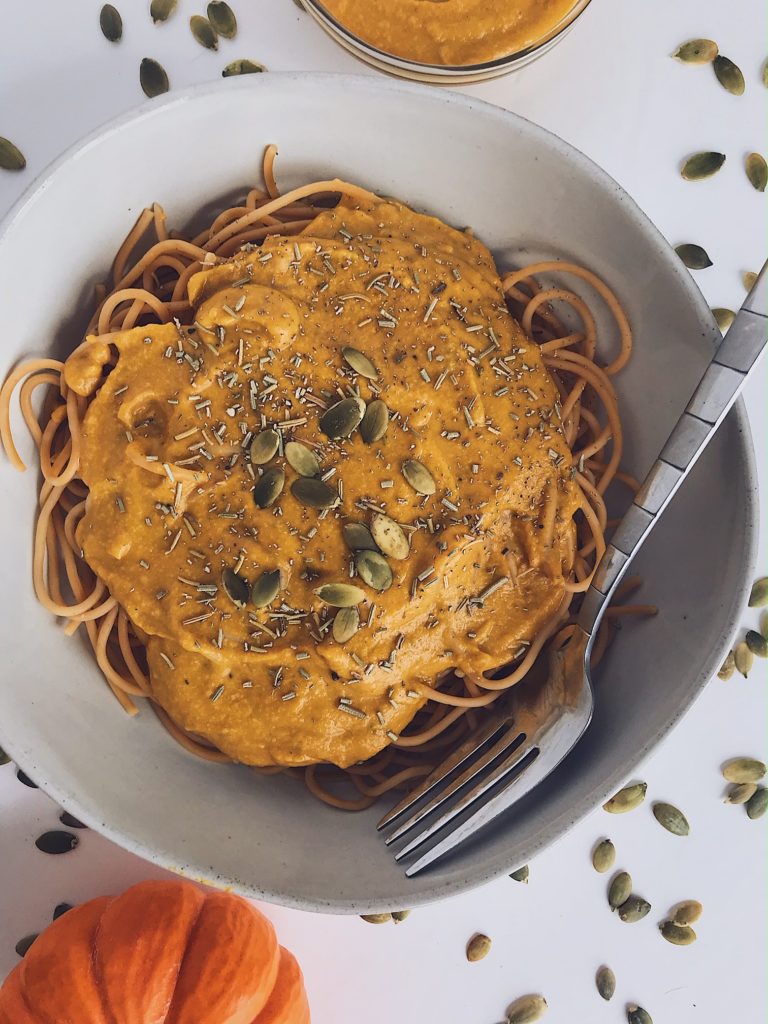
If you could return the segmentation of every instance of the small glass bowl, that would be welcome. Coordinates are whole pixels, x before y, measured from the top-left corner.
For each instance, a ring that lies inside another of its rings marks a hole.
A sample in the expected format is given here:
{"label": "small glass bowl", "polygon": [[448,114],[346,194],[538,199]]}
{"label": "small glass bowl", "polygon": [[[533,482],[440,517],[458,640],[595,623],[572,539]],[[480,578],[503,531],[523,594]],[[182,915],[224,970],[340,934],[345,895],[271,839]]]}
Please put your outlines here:
{"label": "small glass bowl", "polygon": [[456,66],[422,63],[403,58],[379,49],[362,40],[344,27],[326,10],[320,0],[300,0],[304,7],[330,36],[345,49],[369,65],[384,72],[404,78],[434,84],[470,84],[487,80],[507,74],[533,61],[551,49],[570,29],[589,4],[591,0],[575,0],[571,11],[545,35],[534,44],[503,57],[484,63]]}

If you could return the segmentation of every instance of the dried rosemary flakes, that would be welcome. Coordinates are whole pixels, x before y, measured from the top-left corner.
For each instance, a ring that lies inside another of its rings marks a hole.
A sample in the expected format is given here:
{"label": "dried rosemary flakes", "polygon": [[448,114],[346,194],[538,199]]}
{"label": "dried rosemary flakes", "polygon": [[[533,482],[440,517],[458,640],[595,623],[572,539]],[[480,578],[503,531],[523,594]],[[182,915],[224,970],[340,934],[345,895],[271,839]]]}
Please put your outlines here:
{"label": "dried rosemary flakes", "polygon": [[11,171],[18,171],[23,170],[26,166],[26,160],[22,152],[8,139],[4,137],[0,137],[0,168]]}
{"label": "dried rosemary flakes", "polygon": [[692,155],[685,160],[681,168],[681,176],[688,181],[694,181],[703,180],[716,174],[722,167],[726,160],[726,155],[713,151],[704,151]]}

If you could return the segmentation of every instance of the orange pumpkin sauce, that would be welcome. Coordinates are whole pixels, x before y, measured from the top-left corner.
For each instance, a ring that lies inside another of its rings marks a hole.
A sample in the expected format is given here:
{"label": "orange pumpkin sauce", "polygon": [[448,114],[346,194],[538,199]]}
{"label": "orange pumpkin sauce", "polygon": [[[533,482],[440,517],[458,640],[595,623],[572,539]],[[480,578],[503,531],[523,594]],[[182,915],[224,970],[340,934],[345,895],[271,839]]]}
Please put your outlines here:
{"label": "orange pumpkin sauce", "polygon": [[477,64],[505,57],[536,44],[558,26],[574,8],[576,0],[322,0],[323,7],[346,29],[371,46],[399,57],[423,63],[453,66]]}
{"label": "orange pumpkin sauce", "polygon": [[[490,252],[471,236],[389,200],[364,208],[346,203],[319,215],[301,237],[269,237],[262,246],[195,276],[190,284],[195,326],[141,326],[108,338],[118,358],[88,408],[83,427],[81,472],[91,492],[77,535],[87,560],[125,609],[146,643],[153,695],[177,723],[244,763],[263,766],[330,762],[344,767],[368,758],[396,739],[426,700],[418,685],[436,685],[452,667],[479,674],[505,662],[551,618],[563,596],[563,573],[570,563],[575,497],[569,450],[559,427],[556,389],[537,351],[508,313]],[[351,574],[352,556],[341,531],[349,521],[369,524],[376,509],[398,521],[410,538],[407,558],[388,558],[393,584],[381,593]],[[279,451],[267,466],[253,466],[248,457],[248,439],[270,425],[312,449],[339,503],[325,512],[300,504],[290,487],[299,478]],[[355,389],[366,403],[381,397],[391,413],[385,436],[367,445],[359,432],[331,441],[317,425],[322,412]],[[343,644],[333,640],[331,609],[315,591],[334,581],[363,588],[358,632]],[[270,606],[237,606],[221,584],[226,568],[251,585],[266,571],[280,570],[281,590]],[[96,340],[67,362],[65,379],[80,394],[92,391],[107,350]],[[261,473],[277,465],[285,471],[285,487],[272,507],[258,508],[251,493]],[[428,497],[416,493],[401,473],[405,459],[421,460],[435,479],[436,492]],[[341,356],[346,345],[367,355],[378,371],[375,381],[356,374]],[[543,542],[542,520],[548,494],[558,506],[552,543]]]}

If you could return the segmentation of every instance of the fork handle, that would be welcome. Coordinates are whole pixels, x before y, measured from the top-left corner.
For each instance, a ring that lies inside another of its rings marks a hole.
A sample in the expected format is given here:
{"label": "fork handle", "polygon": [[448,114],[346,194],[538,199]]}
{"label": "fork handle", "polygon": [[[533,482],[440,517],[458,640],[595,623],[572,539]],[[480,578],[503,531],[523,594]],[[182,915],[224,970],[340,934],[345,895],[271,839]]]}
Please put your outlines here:
{"label": "fork handle", "polygon": [[622,519],[597,567],[579,613],[578,624],[589,638],[594,633],[614,591],[636,554],[735,402],[768,344],[768,261],[734,321],[703,374],[697,387],[637,494],[632,505]]}

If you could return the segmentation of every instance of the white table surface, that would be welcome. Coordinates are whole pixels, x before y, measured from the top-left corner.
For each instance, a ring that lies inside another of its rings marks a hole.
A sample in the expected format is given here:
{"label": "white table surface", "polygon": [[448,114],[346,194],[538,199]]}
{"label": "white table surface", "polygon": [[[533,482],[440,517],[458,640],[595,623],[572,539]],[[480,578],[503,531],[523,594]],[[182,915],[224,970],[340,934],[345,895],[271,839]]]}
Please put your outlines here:
{"label": "white table surface", "polygon": [[[750,822],[742,809],[723,805],[719,764],[735,754],[766,755],[767,666],[760,662],[749,679],[713,680],[689,714],[640,771],[654,797],[679,803],[693,823],[688,839],[674,838],[655,824],[648,805],[627,816],[611,817],[599,809],[532,864],[529,886],[503,878],[472,893],[420,910],[398,927],[266,907],[284,942],[297,953],[304,970],[316,1024],[490,1024],[503,1018],[506,1005],[520,993],[541,991],[549,1000],[551,1024],[623,1022],[628,1000],[645,1005],[657,1024],[760,1024],[766,1020],[766,821]],[[673,244],[694,240],[707,247],[715,266],[695,275],[711,306],[738,307],[743,296],[741,271],[759,269],[765,253],[767,196],[751,190],[744,177],[743,155],[766,145],[767,93],[759,72],[768,53],[768,10],[762,0],[595,0],[570,35],[544,59],[505,79],[468,88],[469,92],[522,114],[571,141],[608,170],[637,200]],[[152,27],[147,0],[116,0],[126,22],[123,41],[116,47],[105,42],[98,29],[99,0],[39,0],[4,5],[0,39],[0,133],[14,140],[27,155],[28,169],[19,175],[0,171],[0,214],[47,163],[82,134],[143,100],[137,75],[140,58],[153,55],[167,67],[173,88],[218,77],[224,64],[238,56],[259,60],[273,70],[368,71],[329,40],[290,0],[231,0],[240,22],[239,36],[215,54],[202,49],[190,36],[186,20],[205,3],[181,0],[178,14],[165,27]],[[38,834],[57,825],[57,810],[44,794],[19,784],[12,765],[0,767],[0,978],[18,961],[13,946],[20,937],[45,926],[56,903],[81,901],[161,873],[89,831],[82,834],[79,849],[60,857],[45,856],[32,845]],[[625,925],[607,911],[604,881],[589,864],[592,845],[608,834],[654,910],[641,924]],[[747,94],[737,99],[718,87],[710,68],[683,67],[668,57],[678,43],[694,36],[710,36],[746,72]],[[705,903],[697,944],[688,948],[670,947],[655,928],[671,904],[689,896]],[[768,423],[765,371],[747,394],[765,502],[768,485]],[[682,156],[709,147],[728,153],[728,162],[715,180],[685,184],[676,172]],[[605,1005],[594,992],[594,971],[607,961],[619,977],[616,999]],[[478,929],[494,938],[490,956],[476,965],[465,962],[464,943]],[[763,536],[758,566],[768,572],[768,543]],[[745,611],[744,624],[755,625],[757,614]]]}

